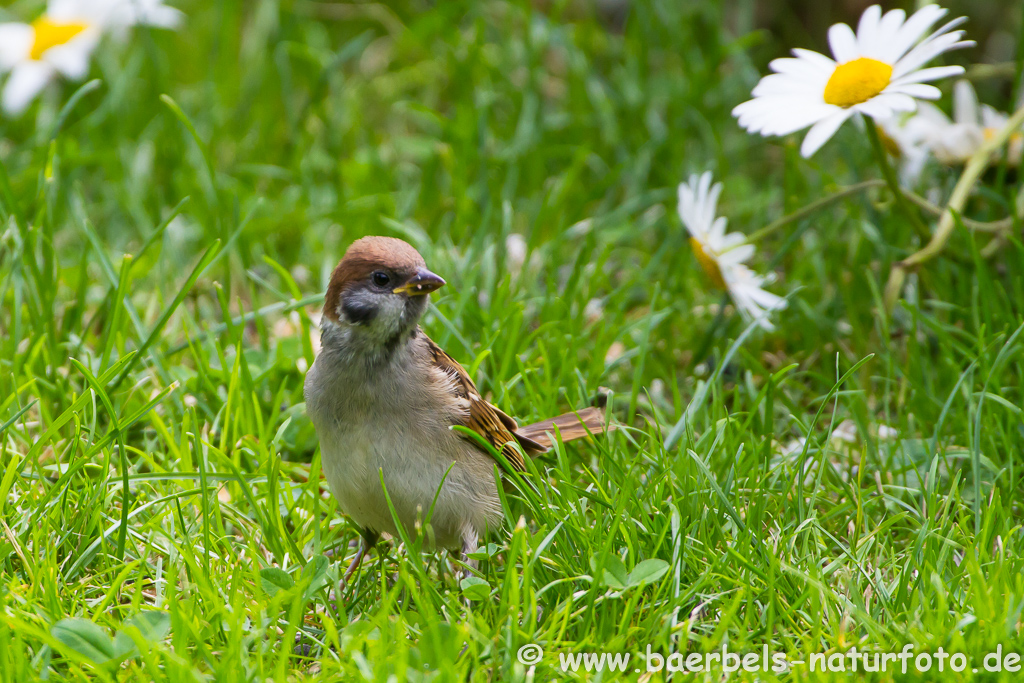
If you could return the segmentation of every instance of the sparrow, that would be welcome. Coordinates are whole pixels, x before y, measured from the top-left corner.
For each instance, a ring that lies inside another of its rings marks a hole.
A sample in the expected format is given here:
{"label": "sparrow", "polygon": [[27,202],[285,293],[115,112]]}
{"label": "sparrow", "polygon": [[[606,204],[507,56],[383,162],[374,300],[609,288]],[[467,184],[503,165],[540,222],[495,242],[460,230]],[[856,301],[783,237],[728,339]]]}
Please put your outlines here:
{"label": "sparrow", "polygon": [[417,535],[430,510],[434,547],[461,551],[464,557],[476,551],[480,536],[499,527],[503,517],[495,474],[495,459],[480,443],[452,426],[463,425],[484,439],[514,470],[526,471],[522,454],[535,455],[549,450],[555,429],[564,442],[606,431],[602,410],[594,407],[524,426],[483,398],[465,369],[425,334],[418,324],[427,307],[430,294],[447,284],[443,278],[427,269],[424,258],[408,243],[391,237],[371,236],[353,242],[330,277],[321,320],[321,350],[305,376],[304,391],[307,411],[320,441],[322,469],[342,512],[361,529],[360,546],[342,582],[346,582],[383,533],[399,538],[395,517],[410,537]]}

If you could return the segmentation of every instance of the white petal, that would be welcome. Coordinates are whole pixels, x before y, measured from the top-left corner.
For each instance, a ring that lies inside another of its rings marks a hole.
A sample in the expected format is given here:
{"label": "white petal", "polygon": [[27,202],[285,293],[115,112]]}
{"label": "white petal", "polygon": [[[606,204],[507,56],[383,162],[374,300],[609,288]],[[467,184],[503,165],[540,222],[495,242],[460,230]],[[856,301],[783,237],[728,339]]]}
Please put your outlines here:
{"label": "white petal", "polygon": [[990,129],[999,130],[1007,125],[1009,117],[986,104],[981,106],[981,118],[982,124],[985,128]]}
{"label": "white petal", "polygon": [[834,71],[836,65],[834,61],[816,53],[810,53],[821,57],[821,59],[809,59],[805,57],[797,58],[793,57],[785,58],[778,58],[769,63],[770,68],[777,74],[791,76],[803,81],[814,81],[828,78]]}
{"label": "white petal", "polygon": [[[678,188],[678,212],[681,220],[691,235],[701,240],[708,240],[711,226],[710,220],[706,218],[706,209],[708,190],[708,186],[712,179],[712,173],[706,172],[700,176],[691,175],[687,183],[680,184]],[[711,216],[713,220],[713,209]]]}
{"label": "white petal", "polygon": [[132,10],[129,18],[133,25],[145,25],[167,29],[177,29],[183,24],[185,16],[180,10],[162,5],[162,0],[137,1],[128,4]]}
{"label": "white petal", "polygon": [[946,10],[940,8],[936,5],[928,5],[915,12],[903,25],[895,36],[889,48],[887,63],[893,63],[903,56],[924,34],[930,27],[946,14]]}
{"label": "white petal", "polygon": [[795,77],[789,74],[772,74],[761,79],[761,80],[751,93],[755,97],[774,95],[809,94],[816,92],[822,93],[828,78],[816,78],[812,79]]}
{"label": "white petal", "polygon": [[771,107],[764,102],[771,98],[756,98],[742,103],[733,108],[732,115],[738,119],[741,126],[753,132],[759,132],[760,126],[754,123],[773,111]]}
{"label": "white petal", "polygon": [[44,62],[29,60],[15,66],[7,80],[1,96],[3,109],[10,115],[15,116],[23,112],[31,102],[39,93],[54,77],[56,73],[52,66]]}
{"label": "white petal", "polygon": [[844,63],[855,59],[859,56],[858,51],[857,39],[852,30],[847,24],[840,23],[834,25],[829,29],[828,38],[831,50],[835,59],[839,63]]}
{"label": "white petal", "polygon": [[954,86],[954,102],[953,109],[955,122],[962,124],[971,124],[976,125],[980,123],[979,105],[976,93],[970,82],[966,80],[958,80]]}
{"label": "white petal", "polygon": [[960,66],[941,66],[939,67],[930,67],[913,71],[897,79],[892,79],[891,84],[900,85],[910,83],[922,83],[937,80],[964,73],[964,67]]}
{"label": "white petal", "polygon": [[928,102],[920,102],[918,105],[918,116],[929,123],[934,126],[941,127],[951,125],[951,121],[948,116],[932,103]]}
{"label": "white petal", "polygon": [[786,303],[784,299],[762,289],[765,279],[757,275],[744,265],[740,264],[723,269],[723,276],[736,306],[748,319],[752,318],[763,328],[769,330],[775,329],[768,318],[771,312],[785,308]]}
{"label": "white petal", "polygon": [[878,25],[877,30],[877,46],[887,48],[895,38],[906,21],[906,14],[904,10],[900,9],[895,9],[885,13]]}
{"label": "white petal", "polygon": [[753,301],[753,302],[766,309],[771,310],[785,308],[785,299],[759,287],[751,287],[745,292]]}
{"label": "white petal", "polygon": [[30,25],[21,23],[0,23],[0,72],[10,71],[18,62],[26,60],[29,56],[34,39],[34,31]]}
{"label": "white petal", "polygon": [[877,120],[884,120],[892,117],[896,111],[891,107],[886,99],[879,96],[853,106],[852,108],[860,113],[871,117]]}
{"label": "white petal", "polygon": [[90,60],[92,53],[98,44],[100,36],[99,30],[90,27],[63,45],[55,46],[45,51],[42,56],[42,60],[48,63],[67,78],[75,80],[81,79],[88,73]]}
{"label": "white petal", "polygon": [[925,41],[913,48],[894,65],[892,79],[898,79],[917,69],[943,53],[973,45],[970,41],[961,41],[961,32],[957,31],[952,33],[941,35],[933,39]]}
{"label": "white petal", "polygon": [[[713,232],[716,219],[716,212],[718,200],[722,190],[722,183],[717,183],[711,187],[710,192],[705,195],[701,213],[702,224],[708,226],[709,231]],[[706,176],[710,181],[711,175],[709,171]]]}
{"label": "white petal", "polygon": [[707,226],[702,224],[700,218],[701,188],[702,176],[691,176],[689,184],[687,211],[689,221],[693,230],[702,234],[707,234]]}
{"label": "white petal", "polygon": [[891,85],[883,92],[893,94],[898,93],[902,93],[914,98],[930,100],[935,100],[941,98],[941,92],[935,87],[931,85],[918,83],[909,83],[898,85]]}
{"label": "white petal", "polygon": [[835,69],[836,62],[823,54],[806,49],[796,48],[791,51],[798,59],[804,60],[813,64],[819,68],[828,71],[829,74]]}
{"label": "white petal", "polygon": [[949,164],[963,162],[970,158],[984,142],[984,135],[980,127],[960,124],[952,124],[934,132],[930,142],[931,149],[939,161]]}
{"label": "white petal", "polygon": [[733,112],[739,119],[740,125],[752,132],[757,132],[766,135],[787,135],[801,130],[843,110],[823,102],[789,97],[761,97],[738,106]]}
{"label": "white petal", "polygon": [[839,128],[853,113],[849,110],[840,110],[839,113],[833,114],[815,124],[806,135],[801,146],[801,153],[804,158],[809,158],[834,135]]}
{"label": "white petal", "polygon": [[107,26],[125,28],[138,25],[146,25],[170,29],[177,28],[182,24],[184,16],[180,11],[163,5],[162,0],[119,0],[113,3],[105,22]]}
{"label": "white petal", "polygon": [[691,234],[695,231],[691,228],[692,218],[692,206],[693,200],[691,187],[686,183],[681,183],[678,187],[678,203],[677,210],[681,221]]}
{"label": "white petal", "polygon": [[[878,108],[885,108],[889,109],[893,112],[908,112],[916,110],[917,104],[913,98],[900,92],[890,92],[887,90],[867,102],[856,105],[852,108],[868,113],[868,111],[878,111]],[[865,105],[869,105],[869,109],[860,109]]]}
{"label": "white petal", "polygon": [[862,14],[858,26],[856,35],[858,45],[857,56],[865,56],[871,46],[872,41],[876,39],[879,33],[878,29],[881,16],[881,8],[878,4],[868,7]]}
{"label": "white petal", "polygon": [[741,233],[733,232],[734,233],[722,234],[718,241],[721,248],[721,253],[724,254],[746,243],[746,236]]}
{"label": "white petal", "polygon": [[166,6],[162,0],[49,0],[47,14],[54,19],[67,22],[80,21],[101,26],[116,33],[135,25],[147,25],[163,28],[177,28],[182,22],[184,16],[179,10]]}
{"label": "white petal", "polygon": [[48,0],[45,14],[54,21],[64,23],[76,22],[85,19],[92,19],[97,11],[104,11],[109,3],[104,0],[93,0],[89,2],[85,0]]}
{"label": "white petal", "polygon": [[[746,261],[755,254],[755,247],[751,244],[741,244],[737,246],[729,245],[723,245],[727,250],[720,254],[719,262],[726,265],[742,263]],[[728,241],[734,242],[738,239],[742,241],[746,238],[741,233],[731,233],[728,237],[733,238]]]}
{"label": "white petal", "polygon": [[841,108],[821,102],[797,102],[791,103],[786,113],[786,117],[770,129],[770,134],[781,136],[791,134],[815,124],[842,111]]}
{"label": "white petal", "polygon": [[725,217],[717,217],[713,221],[709,230],[709,235],[714,239],[722,246],[726,246],[729,237],[726,233],[728,219]]}

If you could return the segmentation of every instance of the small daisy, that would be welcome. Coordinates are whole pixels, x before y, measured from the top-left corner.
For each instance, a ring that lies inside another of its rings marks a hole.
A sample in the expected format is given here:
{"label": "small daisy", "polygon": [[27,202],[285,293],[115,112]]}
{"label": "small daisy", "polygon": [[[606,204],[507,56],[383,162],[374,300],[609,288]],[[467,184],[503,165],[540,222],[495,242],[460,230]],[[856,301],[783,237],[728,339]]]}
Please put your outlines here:
{"label": "small daisy", "polygon": [[19,115],[45,86],[58,75],[75,80],[83,78],[88,71],[90,57],[101,37],[101,29],[99,25],[78,21],[64,21],[45,13],[30,24],[18,23],[0,23],[0,72],[11,72],[0,95],[3,109],[9,115]]}
{"label": "small daisy", "polygon": [[[935,157],[939,162],[949,165],[966,163],[984,144],[1006,126],[1010,117],[988,105],[979,105],[976,93],[972,85],[966,79],[956,82],[954,90],[953,119],[932,105],[922,106],[921,116],[926,116],[929,123],[928,143]],[[1014,166],[1019,165],[1024,151],[1024,136],[1019,132],[1010,137],[1008,163]]]}
{"label": "small daisy", "polygon": [[953,30],[965,20],[957,19],[926,35],[930,28],[948,12],[936,5],[925,6],[908,18],[903,10],[892,10],[883,15],[880,7],[874,4],[862,14],[856,34],[847,24],[834,24],[829,31],[829,42],[835,61],[819,53],[801,49],[793,50],[794,58],[775,59],[770,66],[775,73],[763,78],[753,91],[753,99],[736,107],[732,112],[746,130],[767,135],[786,135],[811,127],[800,148],[803,157],[810,157],[854,114],[864,114],[879,120],[916,108],[916,99],[938,99],[940,91],[927,82],[963,73],[963,66],[921,68],[929,61],[948,51],[973,46],[973,41],[962,41],[963,30]]}
{"label": "small daisy", "polygon": [[88,72],[91,56],[105,31],[123,29],[136,24],[149,24],[160,27],[174,27],[180,22],[180,12],[163,5],[162,0],[50,0],[46,12],[31,23],[0,23],[0,73],[11,72],[0,95],[0,104],[7,115],[17,115],[24,111],[34,98],[58,75],[73,80],[83,79]]}
{"label": "small daisy", "polygon": [[771,331],[775,328],[768,319],[769,313],[786,307],[785,299],[762,289],[772,278],[755,274],[745,263],[755,252],[754,246],[745,242],[745,236],[739,233],[726,233],[727,219],[716,215],[717,204],[722,188],[720,183],[711,186],[712,172],[706,172],[700,176],[692,175],[687,183],[680,184],[678,190],[678,210],[680,218],[690,234],[690,242],[698,262],[715,285],[721,289],[728,291],[736,306],[746,317],[756,320],[761,327]]}
{"label": "small daisy", "polygon": [[119,31],[135,26],[143,25],[167,29],[177,29],[184,19],[183,13],[176,9],[165,5],[163,0],[48,0],[47,15],[66,21],[83,21],[100,25],[107,31]]}

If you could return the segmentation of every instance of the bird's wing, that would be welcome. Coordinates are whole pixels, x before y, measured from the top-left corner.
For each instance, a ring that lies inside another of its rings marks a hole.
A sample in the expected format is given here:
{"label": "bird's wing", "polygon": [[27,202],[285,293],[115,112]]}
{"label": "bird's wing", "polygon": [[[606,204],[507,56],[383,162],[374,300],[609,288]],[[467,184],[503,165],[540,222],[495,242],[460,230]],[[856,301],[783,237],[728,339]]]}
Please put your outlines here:
{"label": "bird's wing", "polygon": [[511,467],[518,471],[525,471],[525,464],[521,454],[514,444],[518,442],[526,453],[539,453],[545,451],[545,447],[529,438],[514,433],[518,426],[515,420],[485,400],[480,394],[472,380],[462,366],[425,335],[423,334],[435,365],[454,379],[455,390],[458,396],[466,400],[469,408],[468,417],[463,424],[483,437],[490,445],[503,454]]}

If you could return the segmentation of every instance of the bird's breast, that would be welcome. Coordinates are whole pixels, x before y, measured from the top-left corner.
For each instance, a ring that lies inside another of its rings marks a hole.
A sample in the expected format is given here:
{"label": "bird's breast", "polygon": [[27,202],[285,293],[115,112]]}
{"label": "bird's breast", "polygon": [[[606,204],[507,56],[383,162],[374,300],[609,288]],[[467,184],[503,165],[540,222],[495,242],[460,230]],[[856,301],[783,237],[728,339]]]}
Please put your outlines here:
{"label": "bird's breast", "polygon": [[[485,526],[494,527],[500,520],[500,506],[493,475],[493,461],[451,428],[461,410],[446,391],[445,378],[429,375],[413,377],[382,373],[371,384],[322,362],[323,355],[311,367],[306,380],[307,411],[316,428],[320,440],[323,471],[343,512],[361,527],[397,535],[391,507],[408,531],[413,531],[433,507],[431,522],[439,546],[457,546],[465,526],[482,532]],[[406,374],[417,370],[405,368]]]}

